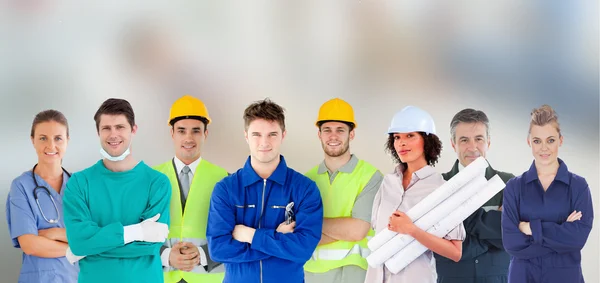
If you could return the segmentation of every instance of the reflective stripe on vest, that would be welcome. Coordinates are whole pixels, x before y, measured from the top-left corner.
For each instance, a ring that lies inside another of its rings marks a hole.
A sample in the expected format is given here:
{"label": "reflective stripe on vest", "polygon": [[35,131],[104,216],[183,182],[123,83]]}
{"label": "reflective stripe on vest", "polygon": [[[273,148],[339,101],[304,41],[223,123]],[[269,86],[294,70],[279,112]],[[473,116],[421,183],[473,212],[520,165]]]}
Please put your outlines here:
{"label": "reflective stripe on vest", "polygon": [[[323,203],[324,217],[331,218],[352,217],[352,212],[356,199],[377,171],[375,167],[361,160],[359,160],[354,170],[350,173],[338,172],[334,179],[330,184],[330,177],[328,173],[318,174],[318,166],[310,170],[305,176],[315,181],[320,191]],[[342,241],[336,241],[325,245],[317,246],[311,258],[305,265],[305,270],[309,272],[318,273],[322,273],[342,266],[351,265],[356,265],[364,269],[367,269],[367,263],[365,258],[370,252],[367,246],[367,238],[374,236],[374,231],[370,229],[366,238],[356,242]]]}
{"label": "reflective stripe on vest", "polygon": [[[172,161],[166,162],[153,168],[163,173],[169,178],[172,188],[170,207],[170,223],[168,239],[164,246],[171,247],[176,243],[182,241],[190,242],[197,246],[201,246],[206,244],[206,229],[208,214],[208,209],[212,192],[216,183],[227,176],[227,172],[223,169],[203,159],[202,159],[195,170],[184,211],[183,211],[181,202],[180,193],[176,170],[173,165]],[[182,279],[190,283],[201,282],[222,282],[224,275],[224,268],[221,264],[208,274],[201,265],[188,272],[177,270],[165,270],[164,275],[165,283],[174,283],[178,282]]]}
{"label": "reflective stripe on vest", "polygon": [[[311,260],[328,260],[333,261],[342,260],[350,255],[357,254],[364,258],[365,258],[369,255],[371,251],[367,248],[361,247],[358,243],[349,250],[341,249],[316,249],[312,256],[311,255]],[[371,236],[366,237],[367,241],[373,237]]]}

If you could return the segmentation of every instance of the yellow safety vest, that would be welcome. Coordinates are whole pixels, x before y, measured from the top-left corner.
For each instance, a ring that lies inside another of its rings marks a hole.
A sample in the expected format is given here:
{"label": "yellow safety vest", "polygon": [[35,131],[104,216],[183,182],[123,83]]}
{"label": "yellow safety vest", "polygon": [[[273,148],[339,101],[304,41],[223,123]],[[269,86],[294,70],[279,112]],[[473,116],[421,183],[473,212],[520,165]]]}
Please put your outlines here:
{"label": "yellow safety vest", "polygon": [[[166,245],[171,248],[175,243],[183,241],[192,243],[197,246],[201,246],[207,244],[206,235],[206,231],[208,214],[210,199],[215,184],[228,175],[226,170],[202,159],[196,168],[185,205],[185,211],[182,210],[178,177],[173,161],[166,162],[153,168],[169,177],[172,189],[170,205],[170,222],[169,233]],[[182,278],[187,282],[192,283],[203,282],[222,282],[224,278],[224,266],[220,265],[209,273],[204,270],[203,266],[198,266],[190,272],[186,272],[179,270],[168,271],[164,272],[164,279],[165,283],[174,283],[179,282]]]}
{"label": "yellow safety vest", "polygon": [[[378,171],[375,167],[361,160],[359,160],[352,173],[338,172],[333,182],[330,183],[329,173],[318,174],[319,165],[309,171],[306,176],[316,182],[321,194],[323,204],[324,218],[330,218],[351,217],[354,204],[356,199],[373,176]],[[336,268],[349,265],[356,265],[366,270],[368,265],[366,259],[369,253],[367,242],[375,233],[371,228],[367,237],[358,242],[337,241],[324,245],[317,246],[311,258],[304,266],[306,271],[314,273],[323,273]]]}

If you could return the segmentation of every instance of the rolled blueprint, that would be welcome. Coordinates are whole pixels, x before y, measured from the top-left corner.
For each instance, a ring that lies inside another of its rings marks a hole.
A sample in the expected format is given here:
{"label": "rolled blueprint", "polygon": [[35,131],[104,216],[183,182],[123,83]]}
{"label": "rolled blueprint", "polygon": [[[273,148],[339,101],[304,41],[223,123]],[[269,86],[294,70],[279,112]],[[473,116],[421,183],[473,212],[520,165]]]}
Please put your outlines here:
{"label": "rolled blueprint", "polygon": [[[480,174],[470,181],[464,186],[433,209],[431,210],[414,223],[419,228],[426,231],[451,213],[464,202],[481,190],[486,187],[487,181],[482,171]],[[398,234],[378,249],[371,252],[369,256],[366,258],[369,265],[373,267],[377,267],[381,265],[387,260],[397,253],[415,239],[408,235],[402,234]]]}
{"label": "rolled blueprint", "polygon": [[[483,172],[483,174],[488,166],[487,162],[483,157],[479,157],[467,166],[457,174],[438,188],[417,204],[407,212],[405,212],[411,220],[416,221],[451,195],[477,176]],[[398,233],[385,229],[384,229],[373,237],[367,244],[371,252],[376,250],[394,237]]]}
{"label": "rolled blueprint", "polygon": [[[427,232],[441,238],[448,234],[452,230],[465,220],[469,216],[486,202],[499,192],[506,186],[498,175],[496,175],[491,179],[490,179],[484,188],[460,205],[457,209],[431,228],[427,230]],[[417,241],[413,241],[403,249],[385,262],[385,266],[394,274],[398,273],[428,249],[419,242]]]}

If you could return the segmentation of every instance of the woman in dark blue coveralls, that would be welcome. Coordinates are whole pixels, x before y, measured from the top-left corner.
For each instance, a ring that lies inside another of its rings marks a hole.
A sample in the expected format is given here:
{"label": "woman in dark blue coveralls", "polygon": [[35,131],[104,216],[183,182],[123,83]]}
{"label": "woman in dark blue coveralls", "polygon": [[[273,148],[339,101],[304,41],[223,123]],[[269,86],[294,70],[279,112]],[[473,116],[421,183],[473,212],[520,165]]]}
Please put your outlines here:
{"label": "woman in dark blue coveralls", "polygon": [[508,182],[504,192],[502,223],[503,246],[511,256],[508,278],[510,282],[544,283],[548,282],[573,283],[584,282],[581,266],[581,250],[584,246],[592,228],[593,216],[592,200],[588,184],[584,178],[569,171],[565,162],[557,157],[559,148],[563,141],[556,113],[550,106],[545,105],[532,111],[528,141],[534,157],[534,161],[529,170]]}

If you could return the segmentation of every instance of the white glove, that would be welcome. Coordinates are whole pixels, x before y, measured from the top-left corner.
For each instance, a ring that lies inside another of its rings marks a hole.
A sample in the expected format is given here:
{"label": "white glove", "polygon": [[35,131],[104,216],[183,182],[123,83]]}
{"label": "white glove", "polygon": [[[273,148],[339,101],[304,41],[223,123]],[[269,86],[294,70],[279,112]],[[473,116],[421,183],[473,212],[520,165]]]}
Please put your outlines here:
{"label": "white glove", "polygon": [[73,254],[69,246],[66,251],[66,255],[65,256],[69,263],[73,265],[74,265],[74,263],[80,260],[86,256],[78,256]]}
{"label": "white glove", "polygon": [[169,232],[168,225],[163,223],[156,222],[160,217],[160,213],[153,217],[145,220],[138,224],[129,225],[124,227],[124,243],[127,244],[134,241],[154,242],[159,243],[163,243],[168,236]]}

